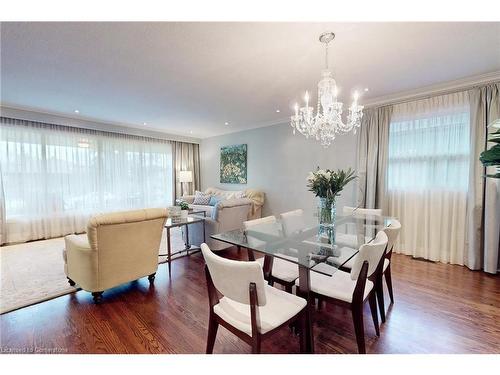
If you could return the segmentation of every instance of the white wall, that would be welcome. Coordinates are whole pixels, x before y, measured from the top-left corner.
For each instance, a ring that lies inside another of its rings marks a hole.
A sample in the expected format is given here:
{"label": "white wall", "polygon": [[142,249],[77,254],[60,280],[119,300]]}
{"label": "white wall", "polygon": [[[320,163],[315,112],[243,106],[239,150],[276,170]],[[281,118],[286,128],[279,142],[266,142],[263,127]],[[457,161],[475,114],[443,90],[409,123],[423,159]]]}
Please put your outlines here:
{"label": "white wall", "polygon": [[[231,190],[242,190],[248,188],[255,188],[262,189],[266,194],[266,200],[263,215],[276,214],[296,208],[303,208],[306,212],[311,213],[316,210],[316,201],[312,192],[309,192],[306,186],[306,179],[308,172],[314,170],[318,166],[322,168],[339,169],[356,168],[356,136],[351,134],[338,136],[330,146],[325,149],[316,140],[308,140],[300,134],[293,135],[289,124],[281,124],[268,127],[255,129],[209,138],[203,139],[200,146],[201,168],[201,181],[203,190],[210,186]],[[248,144],[248,155],[247,184],[243,185],[233,184],[221,184],[219,177],[220,155],[220,147],[235,144]],[[355,182],[351,182],[342,193],[338,201],[338,207],[348,204],[352,205],[355,200]]]}

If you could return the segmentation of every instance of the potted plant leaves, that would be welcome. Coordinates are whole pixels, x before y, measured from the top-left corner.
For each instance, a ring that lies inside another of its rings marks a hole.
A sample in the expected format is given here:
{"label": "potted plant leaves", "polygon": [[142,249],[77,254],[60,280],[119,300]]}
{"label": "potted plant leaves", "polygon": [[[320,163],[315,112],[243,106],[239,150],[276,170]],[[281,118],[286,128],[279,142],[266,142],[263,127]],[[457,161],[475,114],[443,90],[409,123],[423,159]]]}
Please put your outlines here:
{"label": "potted plant leaves", "polygon": [[494,172],[489,174],[487,173],[485,177],[496,178],[500,178],[500,119],[498,119],[489,126],[498,129],[494,132],[490,133],[489,137],[488,142],[495,143],[492,147],[487,150],[483,151],[480,155],[480,160],[485,167],[496,167],[496,173]]}

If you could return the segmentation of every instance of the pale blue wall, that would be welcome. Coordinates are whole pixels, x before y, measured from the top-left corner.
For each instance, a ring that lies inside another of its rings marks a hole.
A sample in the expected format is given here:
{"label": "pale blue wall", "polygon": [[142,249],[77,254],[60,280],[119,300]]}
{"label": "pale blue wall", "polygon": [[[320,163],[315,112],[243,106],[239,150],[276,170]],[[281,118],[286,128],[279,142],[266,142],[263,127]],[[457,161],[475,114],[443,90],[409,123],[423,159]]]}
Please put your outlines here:
{"label": "pale blue wall", "polygon": [[[302,208],[311,213],[315,210],[316,204],[313,194],[306,189],[306,178],[309,171],[313,170],[318,166],[331,169],[356,167],[356,151],[357,137],[351,134],[339,136],[330,147],[325,149],[316,140],[308,140],[300,134],[293,135],[291,128],[287,123],[268,127],[255,129],[204,139],[201,143],[201,181],[203,189],[213,186],[229,190],[242,190],[248,188],[255,188],[262,189],[266,194],[266,203],[264,207],[264,215],[275,214],[296,208]],[[247,185],[221,184],[219,180],[220,147],[222,146],[245,143],[248,147],[248,181]],[[341,207],[345,204],[352,205],[355,200],[355,183],[351,182],[339,198],[338,206]]]}

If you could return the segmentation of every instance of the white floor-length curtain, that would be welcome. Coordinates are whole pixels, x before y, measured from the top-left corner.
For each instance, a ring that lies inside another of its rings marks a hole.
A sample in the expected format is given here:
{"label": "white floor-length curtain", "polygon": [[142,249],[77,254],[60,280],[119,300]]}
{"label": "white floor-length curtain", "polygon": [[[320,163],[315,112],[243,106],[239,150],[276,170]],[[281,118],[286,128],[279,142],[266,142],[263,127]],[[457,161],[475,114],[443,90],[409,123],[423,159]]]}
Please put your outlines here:
{"label": "white floor-length curtain", "polygon": [[467,195],[469,180],[470,132],[470,110],[467,92],[460,92],[411,102],[394,105],[390,123],[387,180],[388,214],[399,218],[403,225],[396,252],[436,261],[463,265],[466,254],[465,238],[466,228]]}
{"label": "white floor-length curtain", "polygon": [[161,140],[104,132],[4,118],[0,118],[0,157],[3,191],[4,216],[2,234],[2,241],[8,243],[55,237],[71,233],[84,232],[88,218],[94,213],[148,207],[166,207],[172,203],[172,152],[170,142]]}

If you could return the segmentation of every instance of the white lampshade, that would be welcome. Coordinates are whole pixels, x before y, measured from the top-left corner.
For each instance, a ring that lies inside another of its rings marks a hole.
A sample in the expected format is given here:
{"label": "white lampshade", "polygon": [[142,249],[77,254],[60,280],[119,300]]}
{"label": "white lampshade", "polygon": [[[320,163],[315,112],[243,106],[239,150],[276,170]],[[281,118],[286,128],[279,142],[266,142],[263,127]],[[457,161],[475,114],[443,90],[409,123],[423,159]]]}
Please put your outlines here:
{"label": "white lampshade", "polygon": [[187,183],[188,182],[192,182],[193,180],[193,175],[192,171],[180,171],[179,176],[179,182]]}

